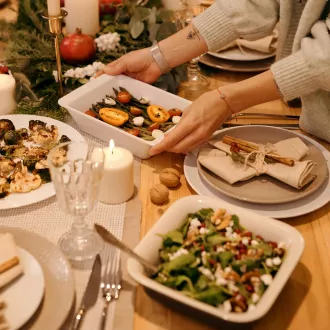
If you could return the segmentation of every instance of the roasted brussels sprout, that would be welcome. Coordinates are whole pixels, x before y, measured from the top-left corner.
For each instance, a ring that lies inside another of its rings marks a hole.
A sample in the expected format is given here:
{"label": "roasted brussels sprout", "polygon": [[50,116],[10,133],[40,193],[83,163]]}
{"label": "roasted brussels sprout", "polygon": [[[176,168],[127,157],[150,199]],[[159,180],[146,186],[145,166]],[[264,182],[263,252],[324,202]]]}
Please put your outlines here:
{"label": "roasted brussels sprout", "polygon": [[51,177],[49,169],[39,169],[41,170],[37,170],[36,173],[37,174],[39,175],[42,181],[42,183],[46,183],[51,182]]}
{"label": "roasted brussels sprout", "polygon": [[29,171],[33,171],[35,168],[35,166],[37,162],[37,160],[33,159],[29,159],[27,158],[23,160],[23,165],[27,167]]}
{"label": "roasted brussels sprout", "polygon": [[15,127],[11,120],[5,119],[1,119],[0,122],[0,138],[2,139],[4,136],[6,132],[10,131],[15,130]]}
{"label": "roasted brussels sprout", "polygon": [[14,145],[18,144],[20,139],[20,135],[15,131],[9,131],[5,133],[4,138],[4,142],[8,145]]}
{"label": "roasted brussels sprout", "polygon": [[46,123],[42,121],[38,120],[30,120],[29,123],[29,129],[32,131],[36,131],[42,128],[46,128]]}
{"label": "roasted brussels sprout", "polygon": [[28,137],[29,133],[27,129],[26,128],[22,128],[20,129],[19,129],[16,131],[22,139],[24,139]]}
{"label": "roasted brussels sprout", "polygon": [[72,140],[70,138],[65,135],[62,135],[60,139],[59,140],[60,145],[62,143],[70,142]]}

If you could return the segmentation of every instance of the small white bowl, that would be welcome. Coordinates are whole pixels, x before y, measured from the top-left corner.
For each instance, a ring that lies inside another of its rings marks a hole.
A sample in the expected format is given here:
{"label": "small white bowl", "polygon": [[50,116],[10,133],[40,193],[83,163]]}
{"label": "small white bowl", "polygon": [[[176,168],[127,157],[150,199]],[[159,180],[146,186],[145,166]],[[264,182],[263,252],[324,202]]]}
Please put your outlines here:
{"label": "small white bowl", "polygon": [[110,139],[114,139],[116,145],[128,149],[136,156],[142,159],[150,158],[149,151],[152,146],[160,142],[160,138],[153,141],[146,141],[130,134],[121,129],[108,124],[85,114],[85,111],[89,109],[91,105],[103,99],[107,95],[114,95],[113,88],[119,89],[119,87],[125,87],[134,97],[138,99],[143,96],[149,97],[151,103],[162,106],[166,109],[177,108],[183,110],[192,103],[187,100],[150,85],[123,75],[115,76],[110,76],[105,74],[80,87],[58,100],[59,105],[67,109],[78,125],[81,130],[108,143]]}
{"label": "small white bowl", "polygon": [[224,208],[232,214],[236,214],[240,219],[241,224],[249,230],[260,235],[265,239],[277,242],[282,242],[286,245],[287,249],[286,255],[282,264],[272,283],[267,289],[257,304],[255,309],[244,313],[228,313],[220,309],[209,305],[186,296],[151,279],[145,274],[142,266],[135,260],[129,259],[127,264],[129,275],[137,282],[144,286],[145,288],[167,297],[187,306],[221,319],[232,322],[239,323],[246,323],[254,321],[265,315],[269,310],[275,301],[297,264],[304,250],[304,240],[300,233],[294,228],[282,222],[253,213],[244,209],[219,200],[201,196],[190,196],[181,199],[174,203],[162,216],[137,246],[134,251],[147,260],[155,265],[159,264],[159,250],[162,245],[162,238],[156,234],[165,234],[169,231],[178,228],[182,224],[188,213],[193,213],[202,208],[214,208],[212,209]]}

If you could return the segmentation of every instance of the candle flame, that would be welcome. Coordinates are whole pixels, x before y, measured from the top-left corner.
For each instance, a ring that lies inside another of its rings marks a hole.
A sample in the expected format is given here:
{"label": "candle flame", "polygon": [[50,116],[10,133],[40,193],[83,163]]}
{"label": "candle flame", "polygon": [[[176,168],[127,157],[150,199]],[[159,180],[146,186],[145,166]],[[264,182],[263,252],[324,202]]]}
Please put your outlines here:
{"label": "candle flame", "polygon": [[114,141],[112,138],[109,143],[110,154],[111,153],[112,155],[115,147]]}

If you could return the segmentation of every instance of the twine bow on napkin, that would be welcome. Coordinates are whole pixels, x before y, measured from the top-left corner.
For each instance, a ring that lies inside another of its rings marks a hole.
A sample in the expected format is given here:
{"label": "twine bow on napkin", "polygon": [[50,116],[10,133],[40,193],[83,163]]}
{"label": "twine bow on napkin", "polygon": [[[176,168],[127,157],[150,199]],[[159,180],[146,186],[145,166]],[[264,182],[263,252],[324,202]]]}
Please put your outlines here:
{"label": "twine bow on napkin", "polygon": [[240,150],[239,155],[243,157],[243,161],[237,162],[233,161],[235,150],[230,146],[222,141],[214,140],[209,141],[210,145],[217,149],[207,147],[201,149],[198,158],[199,163],[215,174],[231,184],[241,181],[244,181],[261,174],[266,174],[279,180],[297,189],[301,189],[317,177],[311,173],[317,164],[311,160],[300,161],[302,158],[308,154],[308,147],[298,138],[293,138],[278,142],[272,145],[264,145],[261,149],[258,144],[258,150],[252,150],[244,151]]}

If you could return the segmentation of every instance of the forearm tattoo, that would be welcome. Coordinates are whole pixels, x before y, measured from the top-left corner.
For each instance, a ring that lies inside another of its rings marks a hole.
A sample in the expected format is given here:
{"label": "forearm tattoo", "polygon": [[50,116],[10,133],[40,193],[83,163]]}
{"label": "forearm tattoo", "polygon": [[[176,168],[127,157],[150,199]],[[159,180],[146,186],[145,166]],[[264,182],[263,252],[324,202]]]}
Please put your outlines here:
{"label": "forearm tattoo", "polygon": [[200,39],[200,38],[198,30],[193,27],[192,28],[191,32],[190,30],[187,36],[187,39],[190,40],[195,40],[197,38],[199,41]]}

